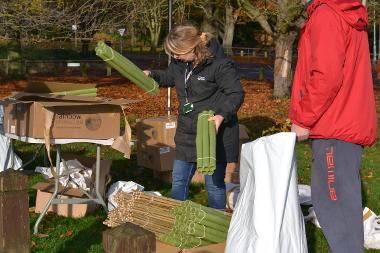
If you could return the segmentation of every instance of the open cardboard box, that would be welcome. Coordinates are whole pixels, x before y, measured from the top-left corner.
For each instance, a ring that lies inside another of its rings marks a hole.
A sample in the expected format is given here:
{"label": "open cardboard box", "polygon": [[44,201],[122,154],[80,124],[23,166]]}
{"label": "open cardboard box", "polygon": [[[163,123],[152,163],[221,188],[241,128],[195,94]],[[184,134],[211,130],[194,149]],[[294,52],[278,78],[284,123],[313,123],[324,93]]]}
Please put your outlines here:
{"label": "open cardboard box", "polygon": [[[79,218],[83,217],[87,214],[92,212],[100,206],[96,204],[53,204],[48,210],[48,212],[53,212],[59,215],[67,217]],[[54,181],[50,180],[45,182],[39,182],[32,187],[37,190],[35,213],[41,213],[51,196],[54,191]],[[111,160],[101,160],[100,164],[99,190],[104,199],[106,186],[109,183],[110,179],[109,173],[111,168],[112,162]],[[69,160],[76,159],[83,165],[93,170],[92,177],[92,181],[91,190],[94,189],[95,181],[95,171],[96,173],[95,165],[96,159],[87,157],[79,156],[71,154],[65,154],[64,156],[65,160]],[[82,198],[86,197],[83,192],[76,188],[65,188],[60,185],[58,192],[58,198],[66,199],[69,198]]]}
{"label": "open cardboard box", "polygon": [[[0,104],[4,105],[4,133],[12,135],[40,139],[44,139],[46,144],[50,144],[50,139],[78,139],[101,140],[113,140],[112,148],[124,153],[126,158],[130,157],[131,128],[125,118],[125,130],[122,136],[120,129],[120,113],[123,107],[137,101],[138,100],[120,99],[114,99],[86,96],[71,96],[55,95],[48,93],[37,93],[50,91],[53,92],[62,90],[63,84],[54,83],[54,85],[35,85],[28,86],[27,92],[21,92],[15,93],[11,96],[0,100]],[[93,84],[88,84],[89,87],[93,87]]]}
{"label": "open cardboard box", "polygon": [[223,253],[225,249],[225,243],[211,244],[213,245],[204,246],[196,248],[188,249],[183,249],[172,246],[164,243],[158,240],[156,240],[156,253]]}
{"label": "open cardboard box", "polygon": [[50,138],[108,139],[120,136],[120,117],[121,107],[134,102],[133,100],[121,99],[106,99],[95,97],[73,96],[63,96],[40,93],[28,93],[20,92],[10,97],[3,99],[0,103],[4,105],[4,132],[11,134],[35,138],[45,138],[45,131],[50,134]]}

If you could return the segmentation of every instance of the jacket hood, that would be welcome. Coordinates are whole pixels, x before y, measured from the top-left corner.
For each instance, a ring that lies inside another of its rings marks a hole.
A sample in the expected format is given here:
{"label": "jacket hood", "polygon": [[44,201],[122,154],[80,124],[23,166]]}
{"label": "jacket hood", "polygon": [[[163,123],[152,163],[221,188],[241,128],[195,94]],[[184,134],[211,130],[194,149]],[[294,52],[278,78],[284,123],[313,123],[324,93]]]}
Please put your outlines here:
{"label": "jacket hood", "polygon": [[225,56],[224,51],[222,47],[219,42],[218,42],[216,38],[212,38],[208,43],[207,45],[210,52],[214,57],[219,58],[224,58]]}
{"label": "jacket hood", "polygon": [[368,19],[367,10],[365,6],[361,4],[358,0],[314,0],[313,2],[307,9],[309,16],[313,13],[316,8],[321,5],[326,4],[331,8],[346,21],[349,25],[358,30],[365,30],[368,25]]}

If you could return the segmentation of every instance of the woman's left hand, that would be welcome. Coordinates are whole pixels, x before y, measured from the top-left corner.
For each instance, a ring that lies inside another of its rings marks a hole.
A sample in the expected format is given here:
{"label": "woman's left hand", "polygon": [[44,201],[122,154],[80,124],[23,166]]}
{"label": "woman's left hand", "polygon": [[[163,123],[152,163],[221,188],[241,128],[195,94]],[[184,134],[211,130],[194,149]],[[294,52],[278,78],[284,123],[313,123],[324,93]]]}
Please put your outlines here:
{"label": "woman's left hand", "polygon": [[210,121],[214,121],[215,123],[216,128],[216,132],[218,132],[218,130],[224,119],[225,118],[221,115],[215,115],[211,117],[207,120]]}

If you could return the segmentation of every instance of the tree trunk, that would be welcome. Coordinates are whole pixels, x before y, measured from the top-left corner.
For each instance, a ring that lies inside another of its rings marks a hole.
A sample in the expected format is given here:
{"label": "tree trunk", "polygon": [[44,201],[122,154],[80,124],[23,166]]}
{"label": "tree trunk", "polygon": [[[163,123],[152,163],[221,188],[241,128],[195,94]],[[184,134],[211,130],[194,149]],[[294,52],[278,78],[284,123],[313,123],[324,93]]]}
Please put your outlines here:
{"label": "tree trunk", "polygon": [[212,22],[205,17],[204,18],[201,25],[201,31],[203,32],[207,32],[212,34],[216,36],[218,36],[218,34],[217,30],[212,24]]}
{"label": "tree trunk", "polygon": [[231,55],[231,53],[232,49],[231,49],[233,41],[235,25],[236,19],[234,15],[234,11],[232,6],[228,4],[226,4],[225,9],[226,12],[225,17],[224,31],[223,38],[223,49],[224,47],[227,51],[227,55]]}
{"label": "tree trunk", "polygon": [[290,33],[280,35],[276,38],[275,43],[275,54],[276,56],[274,70],[274,89],[273,96],[280,98],[286,97],[290,95],[290,90],[292,83],[291,68],[292,70],[292,62],[293,46],[297,33],[295,32],[288,32]]}
{"label": "tree trunk", "polygon": [[156,29],[152,30],[150,30],[151,46],[151,52],[156,52],[157,50],[159,40],[160,32],[161,28],[160,27],[156,27]]}
{"label": "tree trunk", "polygon": [[136,41],[137,41],[135,33],[135,29],[133,23],[129,23],[131,24],[128,24],[128,30],[130,37],[130,45],[132,48],[136,46]]}
{"label": "tree trunk", "polygon": [[201,27],[201,31],[210,33],[216,36],[218,36],[218,31],[216,27],[214,26],[213,21],[213,16],[214,14],[212,6],[210,4],[204,7],[204,13],[202,22]]}

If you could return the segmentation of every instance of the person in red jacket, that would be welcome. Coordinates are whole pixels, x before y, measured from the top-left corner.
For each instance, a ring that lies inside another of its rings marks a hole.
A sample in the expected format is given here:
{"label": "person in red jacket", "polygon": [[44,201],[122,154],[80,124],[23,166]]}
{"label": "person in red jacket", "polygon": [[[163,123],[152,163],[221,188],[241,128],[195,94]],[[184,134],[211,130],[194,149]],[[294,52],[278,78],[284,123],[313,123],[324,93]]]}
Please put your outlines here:
{"label": "person in red jacket", "polygon": [[363,146],[371,146],[377,138],[377,121],[372,78],[367,29],[368,21],[366,8],[357,0],[315,0],[307,3],[308,18],[302,30],[298,47],[298,60],[293,84],[289,117],[292,122],[292,131],[296,133],[298,140],[311,139],[313,156],[312,163],[312,202],[319,222],[331,249],[335,253],[356,253],[363,252],[363,244],[364,240],[363,229],[361,183],[359,172]]}

